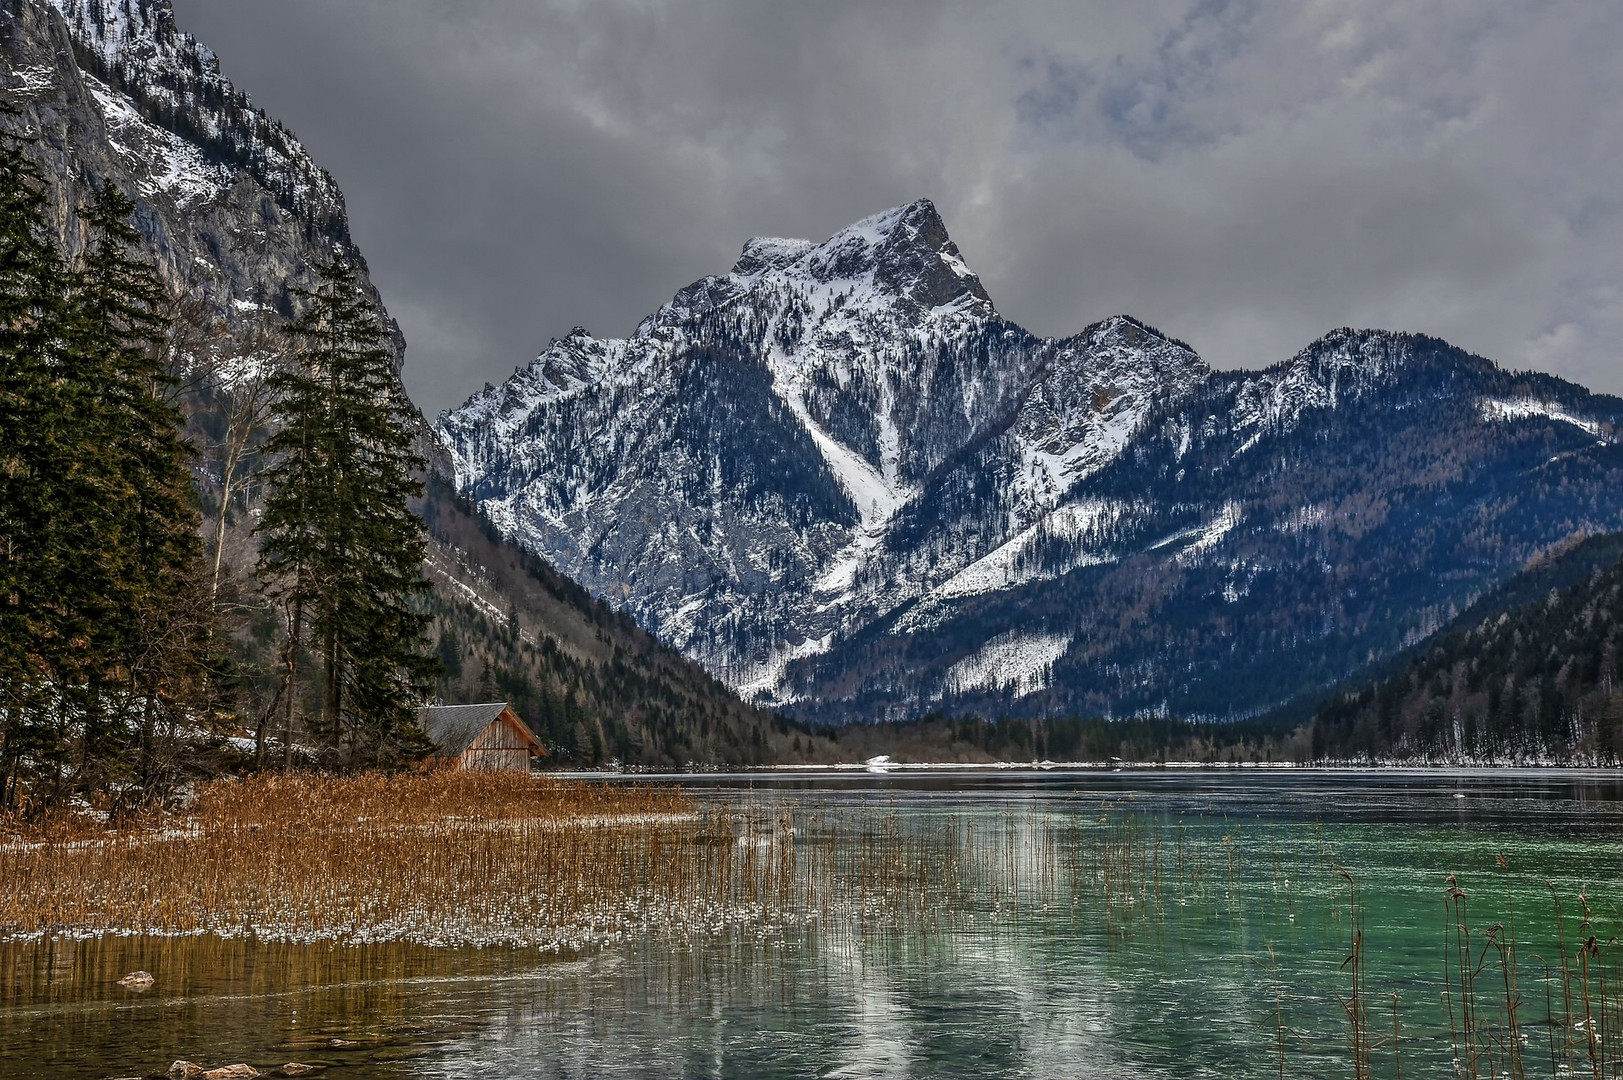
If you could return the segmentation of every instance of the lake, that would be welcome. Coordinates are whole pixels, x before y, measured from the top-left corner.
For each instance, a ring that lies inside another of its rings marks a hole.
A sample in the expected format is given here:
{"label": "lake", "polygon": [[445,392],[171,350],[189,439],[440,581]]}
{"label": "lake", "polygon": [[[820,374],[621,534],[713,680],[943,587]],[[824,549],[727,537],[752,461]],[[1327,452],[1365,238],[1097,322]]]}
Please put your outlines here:
{"label": "lake", "polygon": [[[265,1070],[293,1061],[327,1065],[335,1077],[638,1076],[1299,1077],[1623,1074],[1620,950],[1623,880],[1623,777],[1606,771],[1281,771],[1236,769],[775,774],[675,778],[744,844],[789,867],[782,879],[808,895],[766,903],[739,896],[736,916],[665,933],[617,934],[584,951],[277,944],[214,937],[66,939],[0,944],[0,1076],[155,1076],[181,1057],[210,1066],[243,1061]],[[152,990],[121,989],[116,980],[137,968],[156,976]]]}

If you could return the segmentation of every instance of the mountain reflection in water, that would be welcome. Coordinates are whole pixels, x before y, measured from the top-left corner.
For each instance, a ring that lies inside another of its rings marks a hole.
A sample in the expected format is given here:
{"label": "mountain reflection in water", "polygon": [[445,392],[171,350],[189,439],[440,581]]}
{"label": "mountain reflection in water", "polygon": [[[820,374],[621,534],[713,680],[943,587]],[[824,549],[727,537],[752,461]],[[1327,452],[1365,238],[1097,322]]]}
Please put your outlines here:
{"label": "mountain reflection in water", "polygon": [[[1623,785],[1608,773],[1020,773],[687,779],[691,794],[740,814],[793,817],[792,854],[825,895],[802,924],[728,924],[711,933],[624,938],[577,957],[529,950],[272,944],[212,937],[59,939],[0,945],[0,1076],[152,1076],[182,1057],[211,1067],[243,1060],[265,1071],[291,1061],[330,1065],[338,1077],[577,1076],[936,1076],[1265,1077],[1314,1077],[1352,1073],[1345,961],[1353,923],[1362,923],[1370,1050],[1376,1075],[1394,1075],[1394,1047],[1410,1076],[1447,1075],[1457,1049],[1442,1002],[1447,874],[1469,895],[1473,933],[1515,917],[1528,1076],[1547,1076],[1570,1047],[1560,982],[1529,956],[1559,956],[1552,896],[1562,899],[1568,939],[1616,934],[1618,881],[1623,881]],[[116,980],[139,968],[157,977],[151,991],[123,990]],[[1594,913],[1591,927],[1578,934],[1580,892]],[[1593,960],[1614,977],[1616,950]]]}

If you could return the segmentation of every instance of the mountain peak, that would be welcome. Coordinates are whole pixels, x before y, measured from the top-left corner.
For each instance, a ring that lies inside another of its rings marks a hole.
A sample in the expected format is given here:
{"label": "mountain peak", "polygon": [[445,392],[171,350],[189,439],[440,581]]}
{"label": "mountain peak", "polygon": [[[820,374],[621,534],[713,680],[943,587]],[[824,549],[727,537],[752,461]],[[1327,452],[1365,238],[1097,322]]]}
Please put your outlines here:
{"label": "mountain peak", "polygon": [[1339,372],[1351,371],[1370,379],[1383,379],[1418,368],[1466,364],[1486,372],[1496,367],[1489,361],[1468,354],[1440,340],[1423,335],[1376,329],[1358,329],[1343,327],[1326,334],[1303,349],[1293,358],[1276,367],[1289,371],[1312,371],[1321,381]]}
{"label": "mountain peak", "polygon": [[965,265],[933,202],[923,199],[873,215],[842,229],[822,243],[791,239],[760,237],[747,241],[732,273],[745,278],[785,272],[807,277],[821,283],[871,278],[874,284],[894,295],[910,299],[924,309],[935,308],[969,297],[990,305],[990,300],[976,275]]}

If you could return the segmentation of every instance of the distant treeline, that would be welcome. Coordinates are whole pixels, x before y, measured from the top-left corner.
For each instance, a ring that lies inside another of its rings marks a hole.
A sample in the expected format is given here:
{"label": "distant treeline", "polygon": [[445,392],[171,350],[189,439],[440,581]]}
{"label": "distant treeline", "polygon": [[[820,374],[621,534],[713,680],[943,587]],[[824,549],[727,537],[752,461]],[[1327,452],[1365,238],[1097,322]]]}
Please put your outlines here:
{"label": "distant treeline", "polygon": [[1099,718],[1047,719],[956,717],[937,712],[910,723],[816,729],[837,748],[833,760],[853,761],[885,753],[899,760],[956,763],[999,761],[1017,762],[1160,763],[1308,763],[1311,759],[1310,739],[1305,729],[1287,729],[1261,720],[1225,723],[1156,718],[1109,719]]}

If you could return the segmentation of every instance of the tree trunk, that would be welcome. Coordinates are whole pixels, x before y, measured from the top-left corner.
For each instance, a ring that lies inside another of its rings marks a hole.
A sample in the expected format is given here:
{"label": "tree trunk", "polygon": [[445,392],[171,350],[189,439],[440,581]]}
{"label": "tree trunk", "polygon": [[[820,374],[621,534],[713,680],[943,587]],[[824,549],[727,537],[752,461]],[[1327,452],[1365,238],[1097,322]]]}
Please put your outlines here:
{"label": "tree trunk", "polygon": [[323,719],[332,748],[335,752],[341,749],[340,712],[340,690],[341,674],[339,666],[336,619],[329,619],[324,642],[324,688]]}
{"label": "tree trunk", "polygon": [[299,640],[302,634],[302,603],[295,602],[290,623],[290,631],[287,646],[284,683],[286,696],[284,734],[283,772],[291,769],[294,712],[297,695],[296,681]]}

